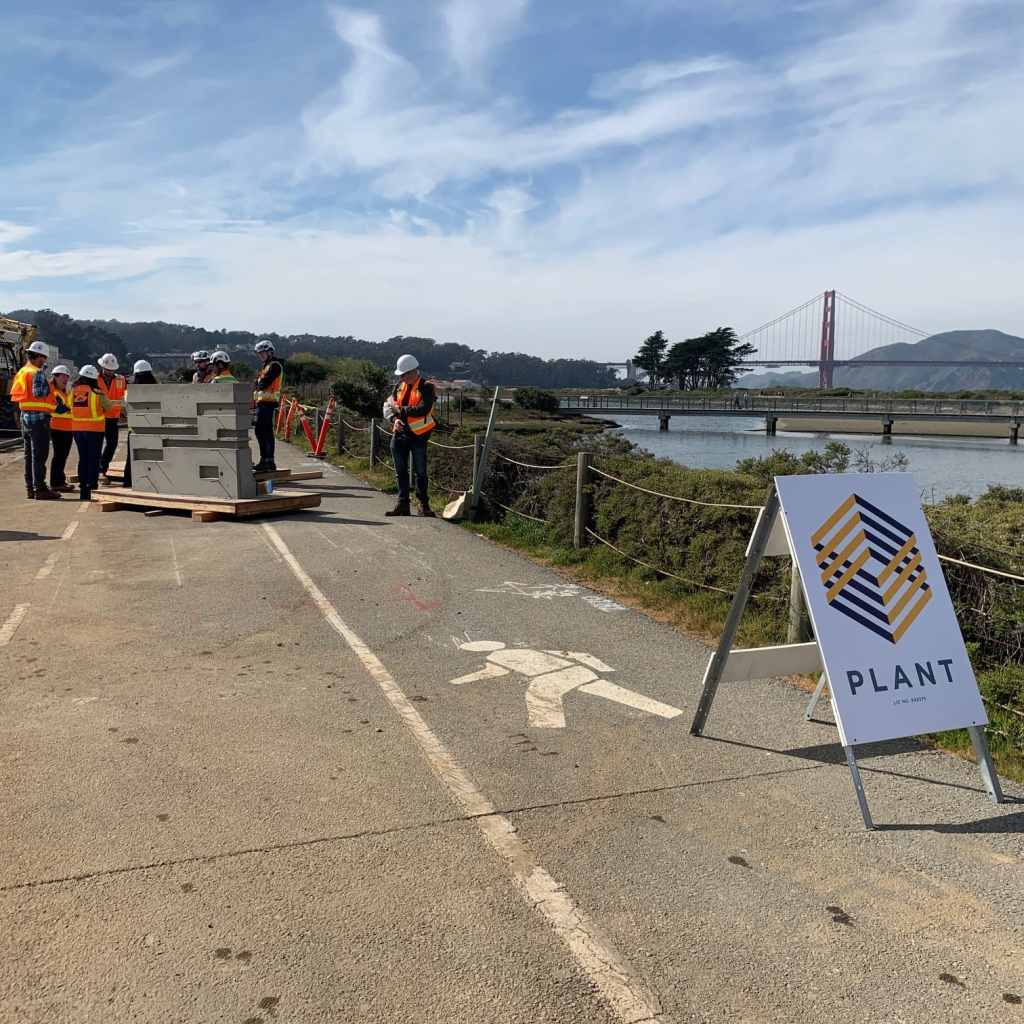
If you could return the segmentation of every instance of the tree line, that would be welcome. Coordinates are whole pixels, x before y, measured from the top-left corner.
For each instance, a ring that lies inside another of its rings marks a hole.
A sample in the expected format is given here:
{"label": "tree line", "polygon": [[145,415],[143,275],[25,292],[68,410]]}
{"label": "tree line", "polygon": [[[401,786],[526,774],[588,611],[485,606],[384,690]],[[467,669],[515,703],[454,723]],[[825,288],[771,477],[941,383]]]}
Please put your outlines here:
{"label": "tree line", "polygon": [[742,361],[757,352],[755,347],[741,341],[731,327],[719,327],[700,336],[672,344],[660,329],[645,339],[633,361],[635,365],[646,371],[652,384],[671,383],[683,390],[730,388],[742,372]]}
{"label": "tree line", "polygon": [[257,365],[252,350],[255,341],[264,336],[273,340],[277,354],[287,359],[304,352],[328,360],[339,358],[366,360],[390,371],[400,354],[415,355],[427,376],[466,379],[484,385],[599,388],[617,386],[616,372],[599,362],[583,359],[546,359],[517,352],[490,352],[458,343],[440,342],[430,338],[398,335],[379,343],[348,336],[325,336],[310,334],[281,335],[271,332],[259,334],[248,331],[208,330],[200,327],[162,322],[124,322],[117,320],[79,320],[48,310],[18,310],[9,314],[16,319],[38,325],[42,339],[55,345],[78,365],[91,361],[104,352],[112,351],[123,363],[128,355],[132,360],[173,353],[186,353],[199,349],[225,349],[237,364]]}

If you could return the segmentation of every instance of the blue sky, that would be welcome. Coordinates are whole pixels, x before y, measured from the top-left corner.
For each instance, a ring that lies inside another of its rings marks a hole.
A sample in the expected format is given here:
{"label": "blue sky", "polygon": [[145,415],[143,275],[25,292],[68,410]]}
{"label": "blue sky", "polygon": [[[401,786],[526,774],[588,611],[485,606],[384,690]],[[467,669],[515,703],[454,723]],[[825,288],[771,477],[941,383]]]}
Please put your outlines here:
{"label": "blue sky", "polygon": [[207,326],[384,337],[415,333],[492,349],[623,359],[656,327],[680,339],[726,322],[743,331],[831,286],[926,330],[991,326],[1023,335],[1024,5],[998,0],[614,0],[388,0],[356,6],[296,1],[62,2],[7,0],[0,11],[0,36],[6,40],[0,125],[0,308],[50,307],[76,315],[191,322]]}

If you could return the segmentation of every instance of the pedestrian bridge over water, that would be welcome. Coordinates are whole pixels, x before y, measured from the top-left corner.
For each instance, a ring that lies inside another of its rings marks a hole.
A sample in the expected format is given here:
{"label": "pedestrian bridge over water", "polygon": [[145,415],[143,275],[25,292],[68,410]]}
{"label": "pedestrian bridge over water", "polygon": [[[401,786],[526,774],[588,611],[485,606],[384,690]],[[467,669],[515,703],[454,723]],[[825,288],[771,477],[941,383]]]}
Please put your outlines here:
{"label": "pedestrian bridge over water", "polygon": [[793,398],[739,393],[725,396],[631,397],[608,395],[566,397],[561,399],[560,408],[563,412],[591,415],[657,416],[661,430],[667,431],[673,416],[764,417],[767,435],[775,435],[779,421],[806,421],[806,429],[821,429],[811,424],[831,421],[840,430],[842,421],[878,422],[882,436],[892,435],[894,423],[907,424],[922,422],[1003,426],[1011,444],[1018,444],[1024,416],[1024,402],[978,400],[843,398]]}

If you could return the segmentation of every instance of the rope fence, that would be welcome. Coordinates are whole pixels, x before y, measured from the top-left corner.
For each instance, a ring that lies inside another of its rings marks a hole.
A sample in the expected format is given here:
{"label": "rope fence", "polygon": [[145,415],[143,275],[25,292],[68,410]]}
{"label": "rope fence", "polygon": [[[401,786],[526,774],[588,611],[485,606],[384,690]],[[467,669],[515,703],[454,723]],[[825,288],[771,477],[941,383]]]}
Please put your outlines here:
{"label": "rope fence", "polygon": [[528,469],[545,471],[556,470],[575,469],[577,464],[573,462],[560,464],[550,465],[535,464],[523,462],[512,458],[496,451],[494,454],[498,458],[508,463]]}
{"label": "rope fence", "polygon": [[682,503],[698,506],[717,508],[748,510],[760,512],[764,506],[756,505],[733,504],[708,502],[652,490],[630,482],[608,473],[595,466],[590,466],[592,471],[605,478],[622,485],[651,495]]}

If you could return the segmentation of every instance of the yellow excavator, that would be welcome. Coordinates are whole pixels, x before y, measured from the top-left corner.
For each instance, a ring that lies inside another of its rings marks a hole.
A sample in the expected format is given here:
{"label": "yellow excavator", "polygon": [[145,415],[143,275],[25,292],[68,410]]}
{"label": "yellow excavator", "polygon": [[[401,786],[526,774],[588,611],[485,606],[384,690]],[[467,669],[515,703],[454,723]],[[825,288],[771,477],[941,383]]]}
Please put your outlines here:
{"label": "yellow excavator", "polygon": [[14,377],[24,362],[24,351],[39,335],[35,326],[0,316],[0,432],[17,430],[16,408],[9,398]]}

